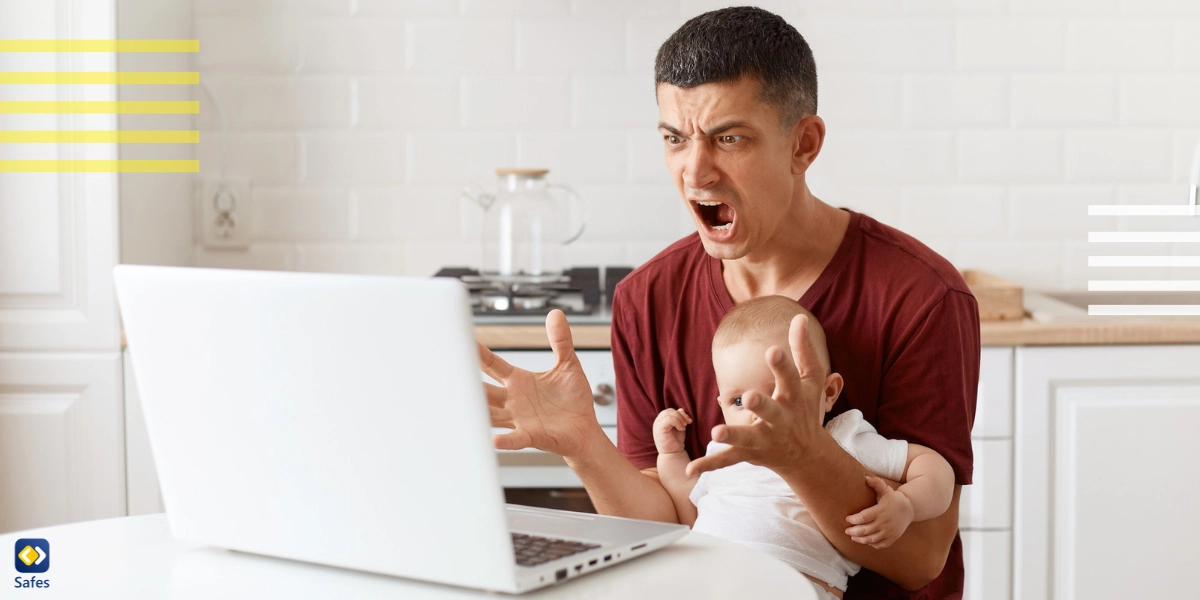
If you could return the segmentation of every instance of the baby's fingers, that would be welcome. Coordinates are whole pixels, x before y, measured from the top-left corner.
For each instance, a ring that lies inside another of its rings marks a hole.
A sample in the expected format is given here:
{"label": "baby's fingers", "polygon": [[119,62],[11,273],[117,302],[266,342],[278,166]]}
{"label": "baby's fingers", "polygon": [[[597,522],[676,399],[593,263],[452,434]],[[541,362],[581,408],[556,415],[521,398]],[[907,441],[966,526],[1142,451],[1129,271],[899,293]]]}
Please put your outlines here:
{"label": "baby's fingers", "polygon": [[853,525],[858,525],[870,522],[876,520],[882,512],[882,509],[878,504],[853,515],[849,515],[846,519],[847,522]]}

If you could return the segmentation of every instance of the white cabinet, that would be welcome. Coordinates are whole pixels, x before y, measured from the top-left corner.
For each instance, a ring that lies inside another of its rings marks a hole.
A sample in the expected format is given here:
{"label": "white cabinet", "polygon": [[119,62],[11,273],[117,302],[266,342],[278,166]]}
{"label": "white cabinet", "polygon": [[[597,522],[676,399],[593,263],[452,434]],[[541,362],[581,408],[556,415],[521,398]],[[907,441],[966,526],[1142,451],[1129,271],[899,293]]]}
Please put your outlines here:
{"label": "white cabinet", "polygon": [[1200,345],[1019,348],[1016,355],[1016,398],[1014,550],[1014,595],[1025,600],[1086,598],[1181,597],[1193,592],[1195,566],[1200,563],[1200,512],[1196,511],[1200,482],[1195,464],[1200,448]]}

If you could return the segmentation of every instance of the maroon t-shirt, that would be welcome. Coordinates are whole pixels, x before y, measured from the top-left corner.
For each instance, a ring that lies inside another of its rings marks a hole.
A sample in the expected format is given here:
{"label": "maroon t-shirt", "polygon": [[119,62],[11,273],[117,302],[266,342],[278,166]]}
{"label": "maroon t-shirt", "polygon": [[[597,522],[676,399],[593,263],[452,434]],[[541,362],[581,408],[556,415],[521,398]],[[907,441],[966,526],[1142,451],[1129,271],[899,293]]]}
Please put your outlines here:
{"label": "maroon t-shirt", "polygon": [[[971,429],[975,412],[980,359],[978,306],[960,274],[949,262],[910,236],[851,210],[848,228],[832,260],[798,302],[816,315],[826,333],[832,368],[844,377],[844,388],[828,418],[856,408],[884,437],[919,443],[938,451],[952,466],[958,485],[972,483]],[[711,342],[719,321],[734,305],[722,279],[722,262],[706,253],[697,233],[678,241],[633,272],[617,286],[612,309],[612,348],[617,384],[619,449],[639,470],[655,466],[657,457],[651,426],[658,413],[667,408],[683,408],[695,419],[684,435],[687,453],[694,459],[704,454],[713,426],[723,423],[711,353]],[[964,580],[960,538],[956,537],[941,577],[920,591],[909,593],[866,568],[851,579],[846,598],[960,598]]]}

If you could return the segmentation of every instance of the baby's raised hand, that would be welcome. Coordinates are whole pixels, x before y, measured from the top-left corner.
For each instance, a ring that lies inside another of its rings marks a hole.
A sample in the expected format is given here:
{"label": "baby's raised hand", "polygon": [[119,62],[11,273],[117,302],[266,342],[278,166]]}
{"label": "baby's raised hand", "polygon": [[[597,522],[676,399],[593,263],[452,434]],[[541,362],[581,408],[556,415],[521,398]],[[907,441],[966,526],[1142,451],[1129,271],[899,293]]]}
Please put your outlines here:
{"label": "baby's raised hand", "polygon": [[692,424],[692,418],[681,409],[668,409],[661,412],[657,417],[652,427],[654,439],[657,451],[661,454],[671,454],[684,451],[684,435],[687,425]]}
{"label": "baby's raised hand", "polygon": [[913,520],[914,510],[911,501],[904,493],[892,490],[886,482],[876,476],[866,475],[866,482],[877,494],[877,504],[853,515],[848,516],[846,521],[853,525],[844,531],[855,542],[869,545],[874,548],[885,548],[889,546],[904,533]]}

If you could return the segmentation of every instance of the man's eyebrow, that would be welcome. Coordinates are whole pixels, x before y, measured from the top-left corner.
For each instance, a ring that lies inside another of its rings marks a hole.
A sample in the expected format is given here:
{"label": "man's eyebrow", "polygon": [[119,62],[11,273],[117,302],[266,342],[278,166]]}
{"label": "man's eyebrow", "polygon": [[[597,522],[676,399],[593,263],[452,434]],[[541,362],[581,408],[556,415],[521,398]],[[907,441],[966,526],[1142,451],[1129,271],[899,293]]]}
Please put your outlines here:
{"label": "man's eyebrow", "polygon": [[[744,121],[732,121],[715,126],[703,135],[718,135],[728,130],[740,127],[750,127]],[[665,130],[674,135],[684,137],[680,131],[664,122],[659,122],[658,128]]]}

